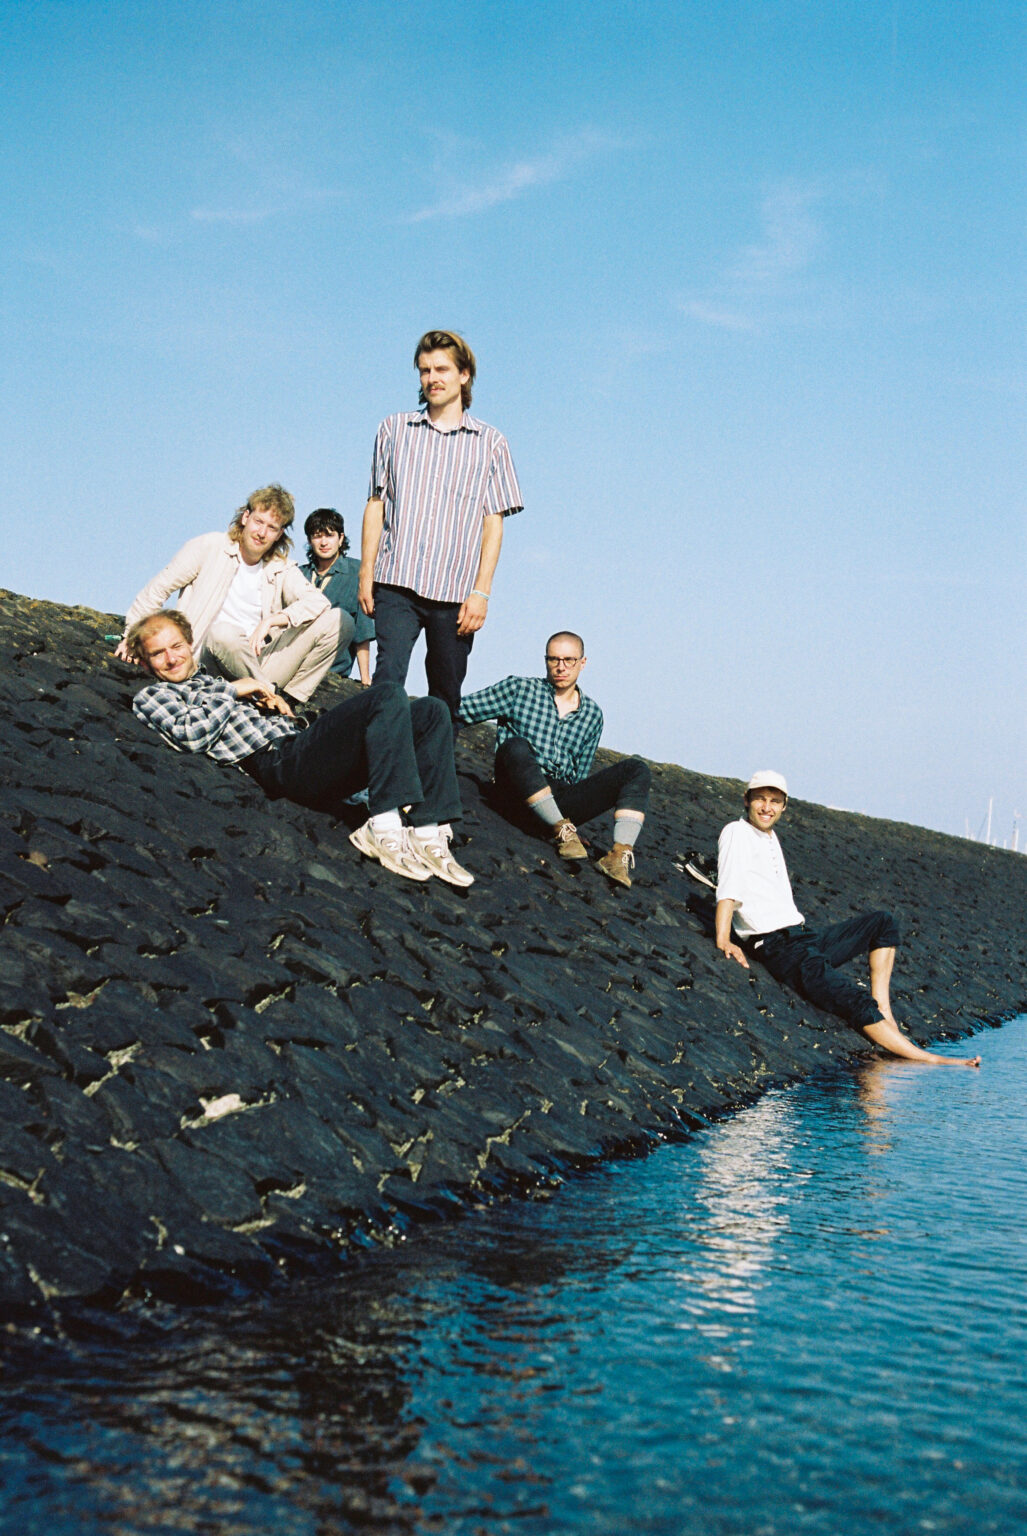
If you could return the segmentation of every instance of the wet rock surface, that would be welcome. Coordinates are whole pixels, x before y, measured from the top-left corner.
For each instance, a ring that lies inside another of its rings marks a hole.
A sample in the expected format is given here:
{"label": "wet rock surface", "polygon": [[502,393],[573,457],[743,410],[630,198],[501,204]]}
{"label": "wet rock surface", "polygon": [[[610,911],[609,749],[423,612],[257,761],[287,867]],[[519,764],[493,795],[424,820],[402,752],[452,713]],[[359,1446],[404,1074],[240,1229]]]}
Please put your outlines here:
{"label": "wet rock surface", "polygon": [[[292,1273],[338,1266],[352,1244],[386,1240],[419,1219],[509,1192],[532,1192],[591,1159],[640,1150],[833,1058],[867,1051],[862,1038],[781,988],[757,966],[748,975],[718,956],[710,937],[710,903],[674,863],[679,850],[714,851],[720,826],[739,811],[740,784],[659,764],[633,889],[613,888],[592,865],[563,867],[538,835],[503,818],[490,800],[491,728],[468,730],[456,750],[465,807],[456,853],[478,878],[469,891],[403,882],[355,853],[343,823],[264,796],[242,772],[174,754],[129,713],[139,676],[110,655],[120,618],[0,593],[0,678],[6,721],[0,837],[0,1297],[9,1309],[74,1298],[113,1303],[127,1292],[193,1300],[281,1284]],[[898,913],[905,933],[893,992],[897,1014],[920,1042],[953,1037],[1027,1006],[1027,859],[920,829],[792,802],[781,832],[799,906],[812,924],[882,905]],[[588,826],[594,858],[608,847],[609,825]],[[334,682],[317,695],[321,707],[356,685]]]}

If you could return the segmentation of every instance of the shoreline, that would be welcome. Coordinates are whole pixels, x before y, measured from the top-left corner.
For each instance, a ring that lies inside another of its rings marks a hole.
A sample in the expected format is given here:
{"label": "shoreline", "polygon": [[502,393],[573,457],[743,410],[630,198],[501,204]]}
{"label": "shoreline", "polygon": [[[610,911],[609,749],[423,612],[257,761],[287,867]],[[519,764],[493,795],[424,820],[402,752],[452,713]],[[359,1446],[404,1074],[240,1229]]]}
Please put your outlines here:
{"label": "shoreline", "polygon": [[[718,829],[739,809],[741,784],[658,763],[633,889],[612,888],[593,867],[561,868],[546,842],[503,819],[489,802],[492,728],[467,728],[456,751],[466,815],[458,827],[458,856],[477,876],[466,894],[437,883],[411,888],[350,848],[347,826],[285,802],[269,803],[244,774],[173,753],[129,713],[138,677],[109,654],[116,617],[0,593],[1,682],[12,721],[0,820],[5,998],[0,1035],[0,1296],[10,1309],[82,1300],[110,1307],[126,1294],[188,1301],[277,1288],[293,1274],[335,1270],[351,1246],[467,1205],[543,1187],[578,1167],[675,1137],[829,1060],[872,1054],[857,1034],[782,989],[764,972],[729,974],[705,931],[699,889],[673,866],[678,852],[715,850]],[[918,1041],[951,1040],[1027,1011],[1027,941],[1017,920],[1027,898],[1027,864],[1021,855],[923,829],[793,801],[781,834],[799,905],[811,922],[878,905],[897,911],[903,930],[893,991],[897,1014]],[[318,692],[321,707],[356,685],[335,682]]]}

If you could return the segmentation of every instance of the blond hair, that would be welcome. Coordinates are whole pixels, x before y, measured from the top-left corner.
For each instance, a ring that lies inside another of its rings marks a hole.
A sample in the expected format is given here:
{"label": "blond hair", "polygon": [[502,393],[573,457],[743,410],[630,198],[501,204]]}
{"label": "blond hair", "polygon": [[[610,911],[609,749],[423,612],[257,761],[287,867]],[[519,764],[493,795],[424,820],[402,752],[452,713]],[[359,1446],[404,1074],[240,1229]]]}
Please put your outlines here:
{"label": "blond hair", "polygon": [[272,512],[280,520],[282,531],[278,538],[263,556],[261,564],[273,559],[286,559],[293,545],[284,532],[293,522],[295,515],[295,505],[293,497],[280,484],[272,483],[253,492],[242,507],[238,509],[228,531],[228,537],[238,544],[242,536],[244,516],[259,510]]}
{"label": "blond hair", "polygon": [[162,609],[137,621],[128,631],[125,637],[126,648],[131,656],[138,662],[146,667],[147,661],[143,648],[144,643],[150,632],[160,623],[169,622],[178,629],[184,640],[191,646],[193,642],[193,632],[190,620],[179,610],[166,610]]}

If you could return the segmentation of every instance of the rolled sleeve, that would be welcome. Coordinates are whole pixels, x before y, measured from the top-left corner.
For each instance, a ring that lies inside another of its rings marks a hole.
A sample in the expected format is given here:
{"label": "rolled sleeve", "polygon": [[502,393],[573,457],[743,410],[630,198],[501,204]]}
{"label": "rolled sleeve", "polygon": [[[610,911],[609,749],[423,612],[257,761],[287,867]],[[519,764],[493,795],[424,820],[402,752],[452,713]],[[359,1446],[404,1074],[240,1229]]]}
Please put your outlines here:
{"label": "rolled sleeve", "polygon": [[368,499],[384,500],[389,492],[392,444],[391,417],[381,423],[375,440],[368,493]]}
{"label": "rolled sleeve", "polygon": [[483,504],[483,515],[509,516],[524,509],[519,484],[506,439],[499,433],[494,449]]}

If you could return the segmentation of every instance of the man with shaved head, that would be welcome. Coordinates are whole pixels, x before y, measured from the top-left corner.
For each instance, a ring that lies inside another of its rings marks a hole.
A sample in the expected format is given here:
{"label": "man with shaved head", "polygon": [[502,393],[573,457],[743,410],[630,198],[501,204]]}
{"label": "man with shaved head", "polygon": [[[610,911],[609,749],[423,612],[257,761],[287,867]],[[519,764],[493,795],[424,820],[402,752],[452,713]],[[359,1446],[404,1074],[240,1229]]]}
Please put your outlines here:
{"label": "man with shaved head", "polygon": [[459,717],[467,723],[497,720],[496,783],[513,804],[523,804],[550,829],[558,855],[565,860],[584,860],[589,856],[576,827],[609,810],[614,810],[614,842],[597,865],[610,880],[630,888],[635,844],[644,822],[650,787],[650,768],[640,757],[625,757],[593,774],[591,770],[603,727],[602,710],[579,688],[579,677],[586,664],[583,641],[574,631],[560,631],[549,637],[545,650],[545,677],[509,677],[462,700]]}

